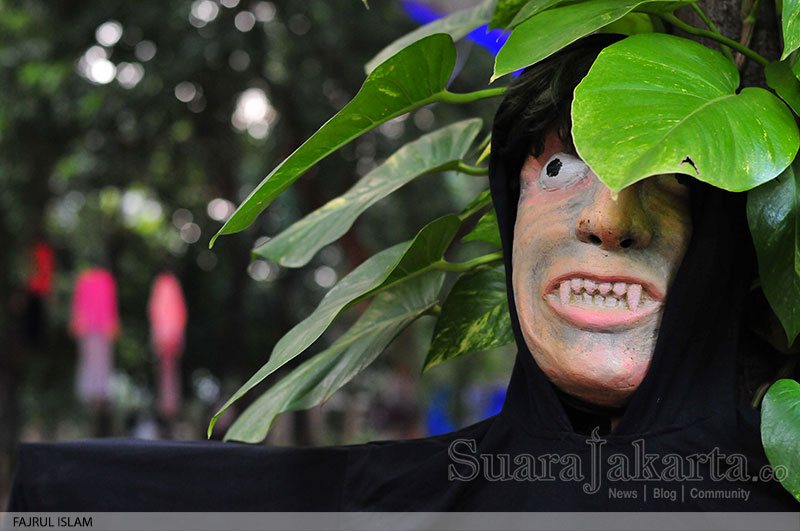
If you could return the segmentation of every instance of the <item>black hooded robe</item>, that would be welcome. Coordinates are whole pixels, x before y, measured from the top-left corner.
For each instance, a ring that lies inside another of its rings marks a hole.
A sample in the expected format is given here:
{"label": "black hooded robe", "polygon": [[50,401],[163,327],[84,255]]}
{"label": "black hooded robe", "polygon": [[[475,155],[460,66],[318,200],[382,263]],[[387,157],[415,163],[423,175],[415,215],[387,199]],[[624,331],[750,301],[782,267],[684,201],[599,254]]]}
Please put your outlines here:
{"label": "black hooded robe", "polygon": [[[535,363],[520,333],[511,286],[511,248],[518,196],[518,172],[495,153],[490,164],[490,183],[504,250],[510,308],[518,352],[502,412],[479,423],[439,437],[326,448],[278,448],[214,442],[152,442],[121,440],[21,444],[9,511],[761,511],[798,511],[798,503],[772,478],[760,441],[758,412],[737,404],[735,365],[741,342],[740,329],[744,299],[753,271],[753,254],[744,218],[743,196],[694,183],[692,193],[693,236],[668,298],[651,366],[615,429],[609,434],[611,411],[591,407],[558,393]],[[495,125],[492,142],[501,146],[509,132]]]}

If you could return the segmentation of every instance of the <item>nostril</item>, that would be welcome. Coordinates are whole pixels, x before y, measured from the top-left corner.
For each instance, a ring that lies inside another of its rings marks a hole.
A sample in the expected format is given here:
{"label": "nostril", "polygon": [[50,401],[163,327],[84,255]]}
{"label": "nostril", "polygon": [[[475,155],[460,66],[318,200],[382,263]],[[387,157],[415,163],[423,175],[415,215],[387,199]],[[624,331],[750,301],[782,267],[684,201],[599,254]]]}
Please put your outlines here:
{"label": "nostril", "polygon": [[589,238],[590,243],[597,245],[599,245],[602,243],[601,239],[597,236],[593,234],[590,234],[588,240]]}
{"label": "nostril", "polygon": [[633,240],[631,239],[626,239],[621,242],[620,243],[620,247],[624,248],[628,248],[632,246],[633,242]]}

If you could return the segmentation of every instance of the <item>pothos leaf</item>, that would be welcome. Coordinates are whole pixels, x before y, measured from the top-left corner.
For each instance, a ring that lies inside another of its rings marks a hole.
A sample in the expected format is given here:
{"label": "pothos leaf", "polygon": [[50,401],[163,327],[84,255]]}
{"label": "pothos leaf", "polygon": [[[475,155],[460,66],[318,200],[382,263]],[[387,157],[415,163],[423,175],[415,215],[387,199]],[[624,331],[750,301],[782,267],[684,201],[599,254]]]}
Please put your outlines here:
{"label": "pothos leaf", "polygon": [[237,400],[272,373],[294,358],[316,341],[339,314],[349,306],[367,297],[377,289],[394,285],[413,275],[419,274],[440,260],[444,252],[452,241],[460,225],[458,216],[451,214],[437,219],[425,226],[411,241],[396,245],[373,256],[339,281],[326,295],[312,314],[294,327],[278,341],[267,362],[243,385],[233,395],[212,418],[208,430],[209,437],[219,416]]}
{"label": "pothos leaf", "polygon": [[792,52],[800,47],[800,0],[783,0],[782,7],[782,31],[784,43],[784,47],[781,60],[786,59]]}
{"label": "pothos leaf", "polygon": [[748,193],[747,202],[747,216],[757,255],[762,288],[768,301],[784,327],[790,346],[800,332],[800,243],[800,159],[798,159],[777,178],[762,185]]}
{"label": "pothos leaf", "polygon": [[382,50],[365,65],[365,72],[370,73],[380,64],[393,55],[410,44],[430,35],[438,33],[445,33],[450,35],[453,41],[457,41],[479,27],[488,23],[492,15],[497,0],[485,0],[476,6],[460,10],[431,22],[407,34],[391,43]]}
{"label": "pothos leaf", "polygon": [[412,180],[424,174],[433,172],[459,160],[464,156],[480,130],[482,122],[476,118],[456,123],[424,136],[402,147],[378,167],[368,173],[343,195],[332,200],[317,210],[292,225],[287,229],[254,251],[254,253],[274,261],[285,267],[300,267],[308,263],[321,248],[337,239],[347,232],[359,215],[372,205]]}
{"label": "pothos leaf", "polygon": [[800,115],[800,81],[794,74],[786,61],[772,62],[766,66],[765,71],[768,86],[774,90],[794,111],[796,114]]}
{"label": "pothos leaf", "polygon": [[796,381],[789,379],[781,379],[774,383],[765,395],[762,407],[761,437],[766,455],[775,472],[776,476],[784,487],[800,502],[800,384]]}
{"label": "pothos leaf", "polygon": [[558,6],[538,13],[516,26],[497,56],[492,80],[535,63],[549,56],[569,44],[614,22],[641,5],[649,4],[652,0],[595,0]]}
{"label": "pothos leaf", "polygon": [[601,52],[588,74],[576,89],[572,109],[573,135],[577,151],[603,182],[614,192],[649,176],[666,173],[684,173],[717,187],[732,191],[748,190],[775,177],[792,162],[800,144],[800,136],[792,112],[773,94],[761,88],[746,88],[737,94],[739,75],[734,65],[719,53],[693,41],[665,34],[642,34],[629,37],[608,47]]}
{"label": "pothos leaf", "polygon": [[249,226],[260,212],[307,170],[319,161],[360,135],[391,119],[432,102],[446,92],[446,86],[455,65],[456,51],[449,35],[436,34],[415,42],[383,63],[370,74],[355,97],[267,176],[250,194],[227,221],[211,241],[211,246],[219,235],[240,231]]}
{"label": "pothos leaf", "polygon": [[482,241],[493,245],[497,247],[502,247],[496,213],[493,208],[481,217],[473,230],[462,238],[463,242],[472,241]]}
{"label": "pothos leaf", "polygon": [[324,402],[376,359],[397,335],[435,304],[442,285],[445,273],[437,271],[430,271],[395,288],[378,294],[370,306],[351,328],[327,349],[301,364],[267,391],[242,413],[226,433],[224,439],[253,443],[263,442],[274,419],[285,411],[308,409]]}
{"label": "pothos leaf", "polygon": [[467,353],[491,349],[514,342],[509,314],[504,267],[503,265],[489,269],[481,270],[461,276],[455,284],[442,306],[441,314],[438,318],[430,348],[424,364],[424,371],[439,363]]}

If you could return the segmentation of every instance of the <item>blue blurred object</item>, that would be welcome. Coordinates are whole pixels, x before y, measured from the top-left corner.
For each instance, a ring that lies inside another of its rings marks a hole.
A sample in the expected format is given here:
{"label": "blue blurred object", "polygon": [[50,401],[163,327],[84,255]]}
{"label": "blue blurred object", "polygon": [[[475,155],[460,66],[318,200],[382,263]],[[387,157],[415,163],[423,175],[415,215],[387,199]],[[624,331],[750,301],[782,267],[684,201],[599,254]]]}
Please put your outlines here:
{"label": "blue blurred object", "polygon": [[[509,36],[503,31],[498,29],[489,31],[487,24],[477,28],[467,35],[465,38],[485,48],[495,56],[506,41]],[[444,15],[425,4],[409,0],[404,0],[402,3],[403,8],[410,18],[421,25],[423,25],[443,17]]]}
{"label": "blue blurred object", "polygon": [[450,397],[448,392],[444,390],[438,390],[435,394],[427,410],[425,422],[428,436],[438,435],[454,431],[456,428],[449,414],[448,407]]}

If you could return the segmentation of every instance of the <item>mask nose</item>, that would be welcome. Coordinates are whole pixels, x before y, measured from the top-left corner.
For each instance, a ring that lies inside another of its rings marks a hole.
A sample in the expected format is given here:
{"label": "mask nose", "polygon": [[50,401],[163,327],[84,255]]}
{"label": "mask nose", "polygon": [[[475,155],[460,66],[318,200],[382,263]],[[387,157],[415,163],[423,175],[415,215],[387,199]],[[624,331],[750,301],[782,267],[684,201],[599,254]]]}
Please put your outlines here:
{"label": "mask nose", "polygon": [[616,201],[612,198],[610,190],[602,183],[597,181],[593,200],[581,213],[576,223],[575,236],[582,242],[598,246],[605,250],[612,250],[642,248],[648,245],[651,239],[651,227],[647,216],[642,207],[636,185],[629,186],[620,191]]}

